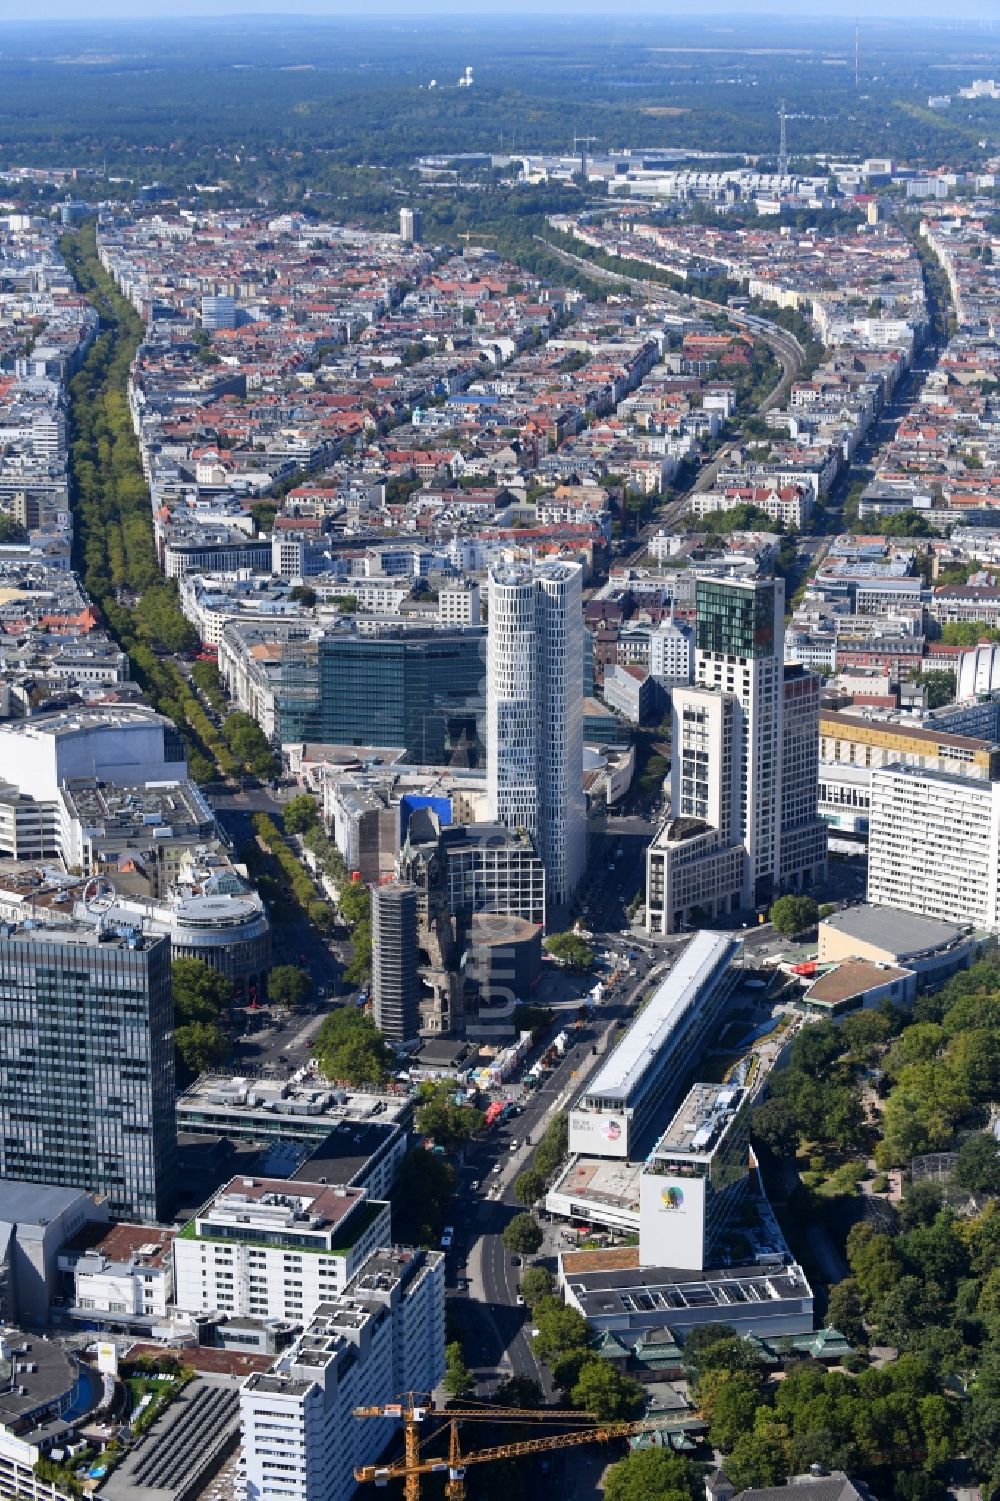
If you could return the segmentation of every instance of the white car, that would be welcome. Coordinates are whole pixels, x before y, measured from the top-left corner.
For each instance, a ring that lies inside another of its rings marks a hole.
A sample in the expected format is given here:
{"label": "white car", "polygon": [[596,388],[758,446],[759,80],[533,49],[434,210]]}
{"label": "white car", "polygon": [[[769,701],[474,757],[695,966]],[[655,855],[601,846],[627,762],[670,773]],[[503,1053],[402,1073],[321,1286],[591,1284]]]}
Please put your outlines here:
{"label": "white car", "polygon": [[454,1227],[446,1226],[441,1237],[440,1247],[443,1251],[451,1248],[454,1236]]}
{"label": "white car", "polygon": [[523,1295],[519,1294],[516,1297],[516,1305],[519,1307],[523,1307],[525,1302]]}

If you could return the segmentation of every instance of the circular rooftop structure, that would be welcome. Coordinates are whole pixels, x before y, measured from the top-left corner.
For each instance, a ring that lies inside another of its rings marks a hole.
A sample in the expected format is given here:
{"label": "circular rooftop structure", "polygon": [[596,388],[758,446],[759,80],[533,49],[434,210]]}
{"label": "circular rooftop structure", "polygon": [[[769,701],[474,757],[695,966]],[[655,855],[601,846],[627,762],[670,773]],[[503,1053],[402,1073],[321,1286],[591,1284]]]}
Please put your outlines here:
{"label": "circular rooftop structure", "polygon": [[536,925],[523,918],[513,915],[489,913],[476,913],[471,918],[469,934],[470,942],[477,947],[509,947],[526,943],[533,944],[539,937],[540,930]]}
{"label": "circular rooftop structure", "polygon": [[259,900],[250,895],[206,894],[184,898],[170,910],[168,927],[173,956],[199,959],[232,980],[238,1001],[252,1000],[263,1001],[266,996],[268,972],[271,966],[271,929],[267,914]]}
{"label": "circular rooftop structure", "polygon": [[183,899],[176,904],[172,914],[174,926],[184,930],[186,941],[197,942],[198,931],[205,933],[207,942],[217,942],[220,934],[228,930],[239,930],[242,937],[251,936],[246,930],[259,922],[262,931],[267,928],[267,919],[259,903],[250,896],[222,895],[200,895]]}

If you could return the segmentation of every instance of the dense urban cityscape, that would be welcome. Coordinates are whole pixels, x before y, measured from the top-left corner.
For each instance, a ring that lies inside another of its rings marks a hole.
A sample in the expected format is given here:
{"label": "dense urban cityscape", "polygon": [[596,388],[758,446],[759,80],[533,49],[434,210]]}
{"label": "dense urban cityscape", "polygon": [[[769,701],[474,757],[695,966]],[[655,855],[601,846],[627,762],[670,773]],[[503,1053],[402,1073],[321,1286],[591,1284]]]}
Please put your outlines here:
{"label": "dense urban cityscape", "polygon": [[1000,89],[993,20],[770,16],[481,19],[182,18],[0,21],[0,1499],[16,1501],[347,1501],[354,1496],[669,1501],[990,1501],[1000,1490]]}

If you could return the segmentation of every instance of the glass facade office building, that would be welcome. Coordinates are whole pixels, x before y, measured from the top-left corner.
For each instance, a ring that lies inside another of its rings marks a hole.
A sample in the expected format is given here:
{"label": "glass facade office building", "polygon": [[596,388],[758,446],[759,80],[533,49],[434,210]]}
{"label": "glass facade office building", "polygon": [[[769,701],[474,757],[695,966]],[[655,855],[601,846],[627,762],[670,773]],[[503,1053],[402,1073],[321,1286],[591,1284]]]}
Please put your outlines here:
{"label": "glass facade office building", "polygon": [[696,585],[696,643],[698,651],[748,659],[775,655],[775,584],[755,581],[752,589],[728,583],[699,579]]}
{"label": "glass facade office building", "polygon": [[114,1219],[162,1220],[171,1213],[176,1150],[173,1014],[169,939],[111,932],[102,937],[92,925],[67,924],[41,928],[0,926],[0,1177],[81,1188],[107,1196]]}
{"label": "glass facade office building", "polygon": [[295,643],[284,661],[278,695],[279,734],[282,742],[403,748],[412,762],[426,765],[477,764],[481,749],[480,723],[485,709],[485,630],[475,627],[446,630],[416,631],[371,637],[333,633],[316,641]]}

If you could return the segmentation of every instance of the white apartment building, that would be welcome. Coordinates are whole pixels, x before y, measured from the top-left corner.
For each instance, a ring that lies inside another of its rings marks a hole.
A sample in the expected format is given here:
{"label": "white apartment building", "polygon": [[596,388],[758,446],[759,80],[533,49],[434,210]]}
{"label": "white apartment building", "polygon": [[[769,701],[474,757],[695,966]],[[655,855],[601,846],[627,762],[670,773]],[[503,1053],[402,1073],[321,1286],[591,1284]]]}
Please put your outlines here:
{"label": "white apartment building", "polygon": [[739,842],[740,820],[737,771],[740,763],[740,718],[738,702],[733,695],[710,693],[698,688],[675,688],[672,697],[672,726],[671,811],[677,817],[703,820],[717,830],[723,842]]}
{"label": "white apartment building", "polygon": [[456,626],[479,625],[481,621],[480,590],[478,583],[462,581],[454,584],[443,585],[439,590],[438,601],[439,622],[443,626]]}
{"label": "white apartment building", "polygon": [[401,1392],[435,1390],[444,1371],[444,1254],[392,1247],[372,1253],[341,1297],[322,1305],[296,1343],[280,1356],[269,1372],[251,1375],[241,1389],[242,1452],[247,1501],[345,1501],[355,1493],[354,1468],[377,1460],[400,1429],[392,1419],[355,1419],[354,1408],[398,1402]]}
{"label": "white apartment building", "polygon": [[583,682],[582,568],[578,564],[554,563],[533,567],[499,565],[490,571],[487,685],[487,777],[492,816],[511,829],[523,829],[535,839],[545,868],[548,898],[556,905],[568,901],[586,865],[586,815],[582,784],[583,762],[582,717]]}
{"label": "white apartment building", "polygon": [[813,492],[807,487],[787,484],[777,488],[754,487],[752,494],[735,494],[722,491],[705,491],[691,496],[690,503],[693,514],[699,517],[728,510],[746,499],[774,520],[799,531],[809,523],[813,505]]}
{"label": "white apartment building", "polygon": [[691,630],[670,621],[652,629],[649,634],[649,669],[652,676],[664,684],[687,684],[691,681],[693,665],[693,647]]}
{"label": "white apartment building", "polygon": [[373,580],[352,581],[350,591],[358,601],[358,609],[368,614],[394,616],[400,614],[402,607],[411,596],[411,585],[404,581],[377,578]]}
{"label": "white apartment building", "polygon": [[[86,1313],[95,1323],[103,1315],[123,1322],[133,1319],[148,1321],[166,1319],[173,1292],[172,1265],[163,1245],[155,1234],[147,1231],[149,1249],[132,1254],[120,1260],[112,1260],[100,1250],[85,1254],[74,1260],[74,1309]],[[60,1255],[60,1268],[64,1266],[64,1257]]]}
{"label": "white apartment building", "polygon": [[370,1199],[363,1189],[276,1179],[238,1178],[231,1181],[174,1240],[174,1264],[177,1307],[186,1312],[219,1312],[225,1315],[305,1322],[320,1305],[339,1295],[372,1252],[390,1239],[390,1205]]}
{"label": "white apartment building", "polygon": [[272,535],[271,575],[286,579],[295,579],[315,576],[323,572],[329,561],[327,554],[328,540],[322,535],[275,531]]}
{"label": "white apartment building", "polygon": [[891,906],[954,923],[969,923],[979,929],[1000,929],[1000,783],[901,766],[890,766],[872,770],[869,832],[868,901],[878,905]]}

